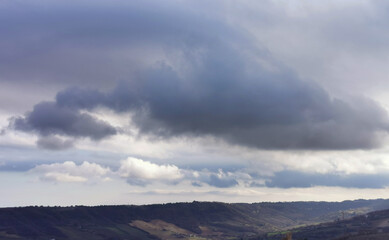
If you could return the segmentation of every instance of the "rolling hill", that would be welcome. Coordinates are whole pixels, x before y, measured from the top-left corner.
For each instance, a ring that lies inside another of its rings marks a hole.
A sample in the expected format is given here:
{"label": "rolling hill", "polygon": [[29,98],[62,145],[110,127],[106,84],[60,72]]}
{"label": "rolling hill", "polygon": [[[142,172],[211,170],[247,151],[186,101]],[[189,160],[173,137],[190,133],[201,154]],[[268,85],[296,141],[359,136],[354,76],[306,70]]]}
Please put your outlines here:
{"label": "rolling hill", "polygon": [[343,213],[345,218],[366,214],[368,212],[385,209],[389,209],[389,200],[377,199],[379,200],[362,200],[338,202],[297,202],[255,203],[251,204],[239,203],[230,204],[215,202],[199,202],[162,204],[135,206],[131,205],[113,206],[99,206],[91,207],[83,206],[61,207],[32,207],[4,208],[0,209],[0,239],[8,240],[23,239],[54,239],[58,240],[73,239],[138,239],[142,240],[161,239],[191,239],[195,240],[208,239],[253,239],[266,233],[331,221],[341,218]]}
{"label": "rolling hill", "polygon": [[[361,215],[348,219],[335,221],[302,227],[291,230],[294,239],[299,240],[344,240],[385,240],[389,239],[389,210],[382,210]],[[265,239],[269,240],[274,239],[280,239],[284,234],[268,234],[265,236],[252,238],[255,239]]]}

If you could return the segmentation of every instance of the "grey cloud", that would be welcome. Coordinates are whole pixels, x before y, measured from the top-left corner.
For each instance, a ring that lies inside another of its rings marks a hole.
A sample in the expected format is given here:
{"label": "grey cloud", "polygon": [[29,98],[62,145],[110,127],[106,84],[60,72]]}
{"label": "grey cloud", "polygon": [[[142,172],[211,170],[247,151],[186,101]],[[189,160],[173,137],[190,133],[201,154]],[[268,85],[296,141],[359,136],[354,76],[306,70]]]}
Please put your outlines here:
{"label": "grey cloud", "polygon": [[[195,48],[224,39],[242,38],[238,42],[232,43],[242,46],[257,39],[246,39],[243,33],[246,29],[257,32],[266,38],[259,38],[264,42],[273,40],[282,48],[289,44],[284,39],[288,37],[305,46],[297,49],[305,56],[313,50],[321,55],[320,47],[327,51],[344,51],[387,52],[387,2],[369,1],[344,8],[342,3],[329,6],[325,4],[324,10],[315,4],[311,5],[313,12],[296,6],[296,14],[288,14],[289,9],[272,1],[263,1],[259,4],[254,1],[243,1],[239,7],[227,1],[216,1],[212,4],[195,1],[187,1],[183,4],[176,1],[132,1],[111,3],[107,1],[88,1],[66,2],[34,0],[21,7],[12,0],[2,1],[0,12],[0,47],[3,51],[0,55],[0,68],[3,79],[25,81],[39,80],[63,85],[64,81],[89,86],[110,86],[112,82],[127,76],[131,72],[144,63],[146,56],[153,58],[159,54],[152,50],[161,49],[175,53],[174,49],[191,47]],[[231,27],[228,20],[237,25],[238,30]],[[246,18],[252,20],[245,23]]]}
{"label": "grey cloud", "polygon": [[58,151],[42,151],[42,150],[31,146],[9,145],[2,144],[0,147],[1,156],[0,154],[0,171],[26,171],[37,165],[46,164],[51,164],[59,162],[73,161],[80,165],[83,161],[94,162],[101,165],[107,166],[113,169],[117,166],[115,164],[126,155],[118,153],[99,151],[76,149],[70,149],[66,152]]}
{"label": "grey cloud", "polygon": [[185,179],[191,180],[191,185],[195,187],[202,187],[206,184],[213,187],[222,188],[227,188],[236,186],[239,184],[238,179],[243,181],[248,180],[246,176],[242,176],[241,172],[226,172],[219,168],[218,172],[206,170],[208,169],[204,169],[200,171],[187,170],[183,171],[185,174]]}
{"label": "grey cloud", "polygon": [[[349,102],[338,99],[333,99],[321,88],[317,85],[299,80],[294,74],[285,71],[280,74],[269,72],[257,65],[259,72],[254,76],[249,76],[243,72],[244,64],[250,64],[237,56],[215,56],[215,64],[220,65],[220,69],[214,69],[210,63],[206,69],[201,69],[189,80],[180,78],[176,72],[166,66],[151,70],[143,77],[140,84],[122,83],[112,91],[104,94],[98,91],[72,88],[59,92],[56,99],[57,105],[74,109],[92,109],[98,106],[104,106],[119,112],[130,111],[135,113],[133,120],[137,125],[143,134],[164,137],[190,135],[194,136],[213,135],[234,144],[267,149],[342,149],[371,148],[379,146],[382,138],[386,133],[388,124],[387,112],[374,101],[364,98],[357,98]],[[230,66],[226,58],[234,58],[237,63]]]}
{"label": "grey cloud", "polygon": [[[92,110],[99,105],[120,112],[126,111],[133,112],[134,120],[142,135],[166,138],[180,136],[213,136],[234,144],[264,149],[367,149],[379,146],[388,129],[387,111],[371,100],[357,97],[351,101],[331,97],[323,88],[311,81],[303,81],[292,71],[273,58],[270,52],[260,48],[254,38],[242,29],[203,12],[179,5],[160,6],[158,12],[150,11],[150,1],[143,4],[132,4],[119,7],[109,7],[107,11],[93,7],[89,13],[82,9],[62,8],[52,5],[58,14],[45,13],[31,16],[31,23],[25,19],[20,20],[31,25],[31,31],[39,36],[56,32],[52,37],[42,38],[53,45],[39,45],[45,52],[51,49],[55,52],[58,38],[71,50],[65,64],[55,65],[60,68],[74,63],[78,65],[57,72],[67,72],[74,67],[88,65],[87,69],[93,70],[82,76],[82,83],[97,81],[106,75],[99,70],[112,70],[108,62],[106,67],[90,55],[80,63],[75,52],[85,48],[88,54],[92,54],[94,48],[136,49],[141,44],[141,51],[151,51],[152,57],[158,59],[136,69],[136,74],[119,84],[111,91],[98,90],[101,86],[97,84],[97,90],[73,87],[57,93],[56,103],[43,103],[36,105],[34,110],[23,118],[15,118],[14,125],[17,129],[29,131],[33,130],[43,135],[58,134],[99,139],[115,134],[115,130],[106,123],[97,121],[88,115],[79,113],[83,109]],[[64,114],[74,120],[72,124],[65,121],[55,114]],[[10,52],[12,58],[6,57],[7,61],[20,61],[19,57]],[[22,24],[15,29],[7,26],[7,31],[19,32],[18,28],[25,29]],[[15,23],[14,16],[8,13],[3,18],[10,18]],[[104,80],[109,85],[116,81],[109,78]],[[51,56],[43,62],[55,59]],[[34,57],[34,62],[42,62]],[[162,54],[154,48],[161,49]]]}
{"label": "grey cloud", "polygon": [[145,186],[150,184],[151,182],[148,180],[137,179],[131,178],[129,178],[125,181],[130,185],[145,187]]}
{"label": "grey cloud", "polygon": [[265,187],[266,186],[265,183],[261,182],[256,182],[254,181],[250,183],[249,186],[252,187]]}
{"label": "grey cloud", "polygon": [[[214,32],[229,32],[228,28],[214,20],[210,20],[212,15],[205,14],[197,9],[173,2],[139,1],[131,1],[113,4],[104,1],[94,2],[82,1],[67,3],[35,0],[26,5],[21,7],[11,1],[5,1],[0,8],[0,48],[4,50],[0,55],[0,68],[3,77],[0,81],[38,81],[62,86],[69,83],[85,86],[97,86],[109,87],[118,79],[126,78],[149,62],[148,58],[163,57],[166,51],[174,52],[175,47],[187,44],[195,47],[200,42],[209,41],[204,38],[216,38]],[[162,54],[157,52],[162,49]]]}
{"label": "grey cloud", "polygon": [[325,174],[313,173],[307,173],[295,171],[282,171],[277,173],[267,181],[265,185],[268,187],[289,188],[307,188],[315,186],[336,186],[350,188],[384,188],[389,185],[389,177],[385,174],[349,174],[351,175],[332,173]]}
{"label": "grey cloud", "polygon": [[209,181],[206,182],[209,184],[209,185],[221,188],[225,188],[234,186],[238,185],[238,182],[233,178],[225,178],[221,177],[216,174],[211,174],[210,177]]}
{"label": "grey cloud", "polygon": [[[16,130],[36,132],[43,136],[47,136],[56,134],[74,137],[88,137],[94,140],[100,140],[103,138],[113,135],[117,133],[116,129],[107,123],[97,119],[85,113],[80,113],[69,108],[57,106],[54,102],[43,102],[36,105],[33,110],[22,117],[16,117],[12,119],[10,124],[12,128],[16,129]],[[45,145],[44,140],[41,144]]]}
{"label": "grey cloud", "polygon": [[37,141],[36,143],[39,148],[50,150],[65,150],[73,147],[74,141],[69,139],[66,139],[64,140],[58,137],[54,136],[48,136],[44,137],[40,137]]}
{"label": "grey cloud", "polygon": [[146,186],[154,182],[161,182],[168,185],[176,185],[183,181],[188,180],[192,181],[191,185],[195,187],[203,187],[204,184],[218,188],[228,188],[236,186],[240,183],[237,180],[241,179],[237,175],[233,173],[229,173],[229,175],[217,173],[218,172],[212,172],[206,171],[198,172],[199,176],[195,177],[193,175],[193,171],[185,170],[182,178],[175,180],[166,181],[162,179],[157,179],[149,180],[151,179],[133,178],[126,178],[126,182],[131,185],[140,186]]}
{"label": "grey cloud", "polygon": [[195,187],[202,187],[203,185],[199,182],[192,182],[191,185]]}
{"label": "grey cloud", "polygon": [[0,163],[0,172],[25,172],[33,168],[36,164],[37,163],[29,162],[23,162],[9,161],[5,162],[5,161]]}

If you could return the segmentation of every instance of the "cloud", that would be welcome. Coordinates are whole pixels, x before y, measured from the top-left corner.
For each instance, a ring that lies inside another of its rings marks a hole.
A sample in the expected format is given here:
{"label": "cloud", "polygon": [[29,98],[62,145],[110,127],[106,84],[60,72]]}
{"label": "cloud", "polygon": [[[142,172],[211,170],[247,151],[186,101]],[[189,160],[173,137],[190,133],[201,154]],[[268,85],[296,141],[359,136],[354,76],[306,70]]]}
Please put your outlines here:
{"label": "cloud", "polygon": [[[0,8],[1,21],[8,24],[0,24],[1,37],[0,48],[5,49],[0,56],[0,69],[4,74],[3,81],[29,82],[44,82],[54,86],[66,83],[93,86],[107,86],[107,82],[111,82],[132,74],[137,68],[142,67],[155,59],[156,52],[161,53],[161,46],[172,49],[183,41],[196,45],[197,34],[206,35],[219,28],[219,24],[214,21],[203,21],[202,18],[214,19],[210,16],[205,16],[202,12],[184,4],[179,4],[175,1],[157,2],[153,1],[131,2],[120,1],[113,4],[103,1],[99,1],[92,4],[87,1],[65,3],[37,0],[31,2],[26,8],[20,9],[11,1],[5,1]],[[188,26],[192,26],[194,33],[193,38],[188,35]],[[42,4],[47,9],[57,14],[51,14],[42,8]]]}
{"label": "cloud", "polygon": [[50,150],[65,150],[73,147],[73,145],[74,141],[67,139],[65,139],[65,140],[56,136],[49,136],[45,137],[40,137],[37,141],[36,143],[39,148]]}
{"label": "cloud", "polygon": [[191,169],[183,169],[171,164],[158,164],[132,157],[128,158],[120,162],[120,167],[114,171],[107,167],[94,163],[84,162],[78,165],[70,160],[63,163],[44,164],[36,166],[28,171],[36,175],[43,181],[58,182],[73,182],[78,183],[99,182],[117,178],[125,179],[128,184],[145,187],[148,185],[157,186],[160,184],[165,185],[172,185],[191,186],[197,188],[205,188],[209,187],[220,188],[238,188],[242,189],[261,188],[280,188],[284,189],[293,188],[335,187],[362,189],[383,189],[389,186],[389,178],[386,173],[371,174],[361,173],[344,174],[340,172],[324,173],[313,173],[294,170],[284,170],[276,172],[272,175],[263,176],[259,174],[251,174],[252,169],[244,168],[228,171],[221,169],[216,171],[212,171],[205,169],[199,171]]}
{"label": "cloud", "polygon": [[[141,189],[127,184],[144,186],[145,191],[159,188],[166,190],[184,188],[192,198],[191,190],[218,190],[218,197],[227,192],[256,191],[256,199],[280,200],[286,192],[289,199],[318,199],[323,196],[330,200],[352,197],[370,197],[369,193],[384,193],[388,181],[387,174],[388,86],[389,65],[388,2],[371,0],[363,1],[308,1],[292,0],[285,4],[280,1],[231,0],[199,1],[195,0],[139,1],[61,1],[33,0],[20,7],[18,1],[3,0],[0,5],[0,93],[1,127],[7,127],[9,116],[15,116],[11,122],[12,129],[0,130],[0,171],[8,172],[22,185],[19,176],[40,163],[33,172],[44,181],[81,183],[78,189],[86,189],[82,183],[97,182],[111,176],[116,181],[108,189]],[[94,162],[103,168],[114,169],[106,174],[79,172],[83,161]],[[145,160],[124,164],[120,172],[120,160],[126,156],[139,156]],[[98,194],[108,196],[101,185]],[[37,199],[39,195],[27,196],[23,199]],[[65,162],[70,160],[75,165],[72,169]],[[160,199],[143,197],[142,201]],[[177,201],[178,194],[168,199]],[[45,171],[41,166],[53,166]],[[17,181],[9,189],[17,187]]]}
{"label": "cloud", "polygon": [[[247,75],[243,70],[248,63],[240,56],[212,56],[213,63],[207,64],[209,56],[204,59],[206,67],[190,77],[190,81],[179,77],[177,72],[165,65],[147,72],[145,78],[135,86],[129,83],[120,83],[112,92],[104,93],[93,90],[71,88],[57,93],[56,106],[67,109],[91,109],[102,106],[121,112],[134,112],[133,121],[144,135],[150,135],[166,138],[174,136],[212,136],[223,139],[229,143],[264,149],[342,149],[373,148],[379,146],[384,136],[386,136],[389,122],[386,111],[375,102],[367,98],[357,97],[350,101],[332,98],[318,85],[302,81],[290,73],[285,72],[281,74],[268,72],[259,65],[256,67],[261,70],[255,76]],[[226,59],[232,59],[238,62],[231,67]],[[220,65],[218,69],[212,68],[212,65]],[[224,69],[230,69],[226,73]]]}
{"label": "cloud", "polygon": [[120,177],[126,178],[128,183],[134,185],[139,185],[144,186],[153,183],[178,184],[176,183],[187,181],[191,182],[192,186],[200,187],[204,184],[219,188],[226,188],[236,186],[240,183],[237,181],[245,181],[250,178],[248,174],[243,174],[239,172],[226,172],[220,169],[216,172],[213,172],[206,169],[199,171],[188,169],[181,169],[174,165],[160,165],[139,159],[130,157],[125,160],[121,161],[121,165],[117,173]]}
{"label": "cloud", "polygon": [[[20,117],[16,117],[11,120],[10,126],[15,129],[18,130],[30,132],[36,132],[43,136],[48,136],[56,134],[73,137],[88,137],[94,140],[100,140],[103,138],[116,134],[116,129],[106,122],[97,119],[85,113],[81,113],[65,107],[58,107],[54,102],[43,102],[34,106],[34,109],[30,112],[26,113],[25,116]],[[43,140],[37,142],[43,146],[47,145],[47,141]],[[59,143],[57,138],[57,145]]]}
{"label": "cloud", "polygon": [[[35,64],[41,65],[54,64],[53,68],[44,68],[49,76],[67,76],[66,72],[83,72],[75,78],[83,86],[96,86],[96,89],[74,87],[58,92],[55,102],[44,102],[37,104],[31,112],[14,120],[13,125],[17,130],[33,131],[42,135],[55,134],[78,137],[88,137],[97,140],[116,134],[116,130],[106,122],[100,121],[81,111],[104,107],[120,112],[132,112],[132,122],[136,124],[142,136],[151,136],[159,138],[211,136],[233,144],[262,149],[306,149],[310,150],[327,149],[367,149],[379,147],[387,133],[389,123],[387,113],[377,102],[365,97],[356,97],[350,100],[332,96],[322,87],[313,80],[303,80],[295,72],[284,65],[248,31],[227,21],[223,17],[173,2],[157,4],[158,13],[148,8],[156,3],[147,1],[143,3],[128,3],[119,7],[111,5],[104,11],[98,7],[91,7],[90,12],[67,5],[51,4],[47,6],[59,12],[53,15],[42,12],[28,12],[30,18],[21,19],[29,28],[41,42],[29,57],[22,57],[10,51],[2,59],[8,60],[0,68],[14,69],[10,73],[12,80],[20,66],[28,66],[25,71],[33,71]],[[6,12],[3,17],[19,28],[9,27],[5,28],[7,39],[5,43],[16,49],[11,38],[25,30],[25,26],[16,21],[14,12],[19,10],[12,9],[10,13]],[[120,66],[120,77],[124,81],[111,91],[101,90],[118,78],[115,65]],[[19,38],[18,46],[28,46],[30,41]],[[126,51],[127,60],[116,53]],[[115,64],[109,63],[104,59],[114,59]],[[52,69],[61,74],[50,74]],[[52,60],[59,58],[61,65]],[[140,66],[131,64],[140,61]],[[130,74],[123,69],[132,69]],[[99,57],[94,57],[96,49]],[[55,81],[63,82],[60,77]],[[13,68],[7,66],[13,62]]]}
{"label": "cloud", "polygon": [[159,165],[140,159],[130,157],[125,160],[121,161],[121,164],[118,173],[121,177],[126,178],[128,183],[136,185],[145,185],[153,181],[157,181],[174,182],[184,177],[181,171],[177,166],[173,165]]}
{"label": "cloud", "polygon": [[47,181],[58,182],[78,182],[99,181],[103,181],[110,178],[108,176],[111,172],[110,168],[103,167],[99,164],[86,162],[86,161],[79,165],[71,161],[67,161],[63,163],[58,163],[38,165],[28,172],[39,175],[41,180]]}
{"label": "cloud", "polygon": [[73,176],[67,173],[51,172],[47,172],[49,173],[45,173],[41,178],[47,181],[60,182],[86,182],[88,179],[84,177],[78,176]]}
{"label": "cloud", "polygon": [[210,175],[210,177],[208,181],[205,181],[211,186],[213,186],[221,188],[225,188],[234,186],[238,185],[238,183],[234,177],[234,176],[224,174],[223,172],[219,171],[219,173],[215,174],[215,173]]}
{"label": "cloud", "polygon": [[103,181],[112,177],[118,177],[126,179],[127,183],[132,185],[145,186],[150,184],[161,183],[169,185],[174,185],[183,182],[192,182],[192,185],[203,186],[203,184],[219,188],[226,188],[238,185],[238,181],[242,180],[242,174],[238,173],[226,172],[220,169],[216,172],[212,172],[205,169],[201,171],[196,171],[188,169],[181,169],[175,165],[167,164],[157,164],[137,158],[130,157],[121,161],[118,170],[114,171],[107,167],[94,163],[84,162],[79,165],[71,161],[67,161],[63,163],[44,164],[36,166],[28,172],[38,175],[40,179],[44,181],[61,182],[92,182]]}
{"label": "cloud", "polygon": [[243,177],[237,172],[226,172],[221,169],[220,168],[217,172],[213,172],[206,169],[205,169],[201,171],[191,171],[187,170],[186,173],[188,179],[192,180],[192,186],[199,187],[203,186],[203,182],[211,186],[219,188],[226,188],[233,187],[239,185],[239,184],[238,180],[248,180],[244,178],[240,178]]}
{"label": "cloud", "polygon": [[282,188],[308,188],[318,186],[333,186],[349,188],[368,188],[375,189],[384,188],[389,186],[389,177],[385,174],[352,174],[330,173],[326,174],[314,173],[310,173],[287,170],[275,173],[265,184],[268,187],[275,188],[273,187]]}

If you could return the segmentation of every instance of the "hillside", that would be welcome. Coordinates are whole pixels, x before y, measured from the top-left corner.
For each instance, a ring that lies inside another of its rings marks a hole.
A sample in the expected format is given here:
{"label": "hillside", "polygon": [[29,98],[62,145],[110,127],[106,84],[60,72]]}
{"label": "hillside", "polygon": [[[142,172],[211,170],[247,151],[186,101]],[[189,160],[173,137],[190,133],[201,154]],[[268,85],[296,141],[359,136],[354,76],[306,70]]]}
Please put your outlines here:
{"label": "hillside", "polygon": [[356,201],[334,202],[282,202],[278,203],[230,204],[214,202],[201,202],[162,204],[135,206],[104,206],[88,207],[84,206],[66,207],[34,207],[4,208],[0,209],[0,239],[8,240],[13,239],[54,239],[58,240],[71,239],[171,239],[232,239],[249,238],[269,232],[280,231],[285,229],[303,225],[315,224],[323,222],[334,221],[344,213],[346,218],[373,211],[389,208],[389,200],[358,200]]}
{"label": "hillside", "polygon": [[[389,210],[383,210],[381,211],[376,211],[354,217],[350,219],[336,221],[314,225],[298,228],[291,230],[293,235],[293,239],[300,240],[306,239],[309,240],[363,240],[367,239],[372,240],[384,240],[389,239]],[[283,234],[267,234],[267,236],[252,238],[255,239],[281,239]]]}

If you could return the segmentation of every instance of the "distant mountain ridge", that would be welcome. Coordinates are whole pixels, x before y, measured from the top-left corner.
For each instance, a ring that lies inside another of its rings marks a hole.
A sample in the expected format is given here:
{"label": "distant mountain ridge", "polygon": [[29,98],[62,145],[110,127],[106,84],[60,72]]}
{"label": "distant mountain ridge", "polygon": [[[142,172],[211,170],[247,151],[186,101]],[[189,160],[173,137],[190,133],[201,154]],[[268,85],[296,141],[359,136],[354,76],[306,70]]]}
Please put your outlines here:
{"label": "distant mountain ridge", "polygon": [[136,206],[131,205],[113,206],[102,206],[88,207],[84,206],[66,207],[34,207],[0,208],[0,239],[8,240],[13,239],[54,239],[58,240],[71,239],[140,239],[198,239],[247,239],[262,235],[268,232],[280,231],[297,226],[314,224],[331,221],[344,217],[348,218],[376,210],[389,209],[389,200],[379,199],[375,200],[362,200],[338,202],[301,202],[255,203],[251,204],[241,203],[199,202],[160,204]]}

